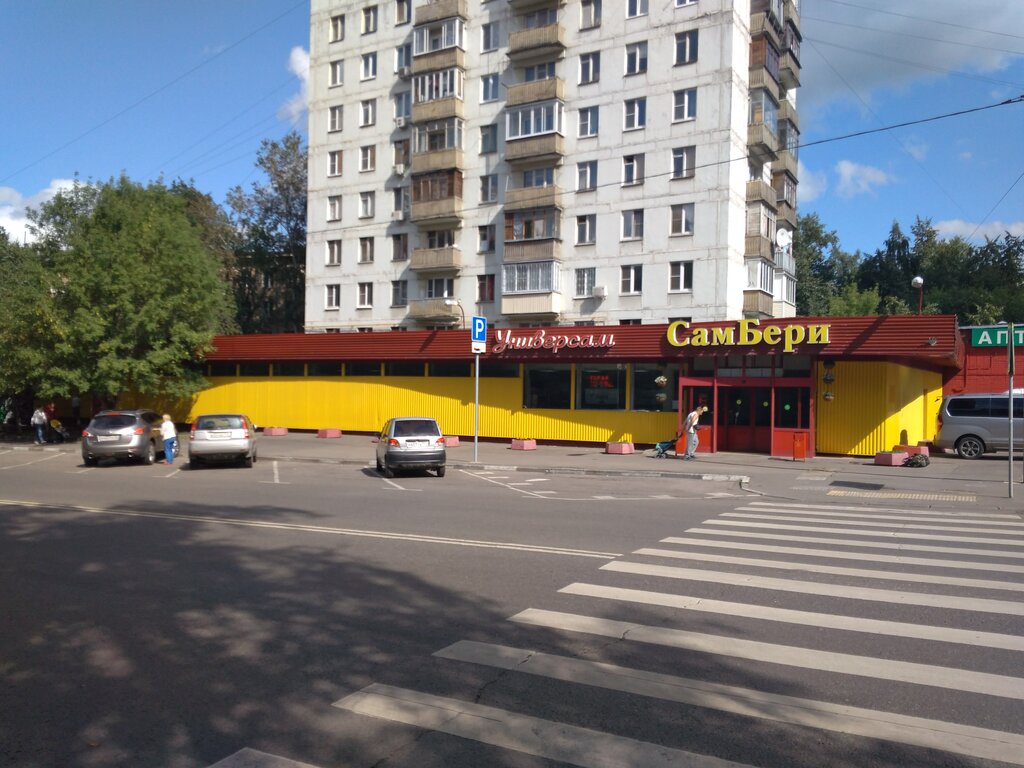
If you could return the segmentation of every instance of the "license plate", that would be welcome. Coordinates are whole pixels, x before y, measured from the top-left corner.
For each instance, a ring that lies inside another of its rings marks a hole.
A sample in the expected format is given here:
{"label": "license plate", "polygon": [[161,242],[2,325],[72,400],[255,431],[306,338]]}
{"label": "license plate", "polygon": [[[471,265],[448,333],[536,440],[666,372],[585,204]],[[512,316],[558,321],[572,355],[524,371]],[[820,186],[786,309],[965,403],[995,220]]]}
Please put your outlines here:
{"label": "license plate", "polygon": [[120,440],[120,436],[114,435],[97,435],[97,442],[112,442]]}
{"label": "license plate", "polygon": [[216,440],[225,439],[229,439],[231,436],[231,432],[209,432],[209,439]]}

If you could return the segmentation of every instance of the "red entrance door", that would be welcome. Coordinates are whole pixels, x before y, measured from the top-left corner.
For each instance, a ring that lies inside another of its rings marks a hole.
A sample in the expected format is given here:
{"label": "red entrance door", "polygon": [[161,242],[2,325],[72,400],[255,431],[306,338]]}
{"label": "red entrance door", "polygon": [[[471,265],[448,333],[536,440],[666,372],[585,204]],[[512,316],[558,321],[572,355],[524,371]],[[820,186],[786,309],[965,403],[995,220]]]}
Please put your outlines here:
{"label": "red entrance door", "polygon": [[772,403],[772,387],[719,386],[719,405],[716,422],[718,429],[718,449],[726,451],[769,453],[771,449]]}

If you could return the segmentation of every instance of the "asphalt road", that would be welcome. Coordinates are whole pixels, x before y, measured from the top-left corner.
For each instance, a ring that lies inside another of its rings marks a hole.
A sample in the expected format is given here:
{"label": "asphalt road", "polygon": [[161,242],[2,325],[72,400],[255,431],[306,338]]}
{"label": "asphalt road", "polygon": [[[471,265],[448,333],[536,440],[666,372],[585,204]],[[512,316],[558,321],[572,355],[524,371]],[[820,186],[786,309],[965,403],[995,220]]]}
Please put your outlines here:
{"label": "asphalt road", "polygon": [[510,766],[807,766],[988,766],[1024,763],[1024,619],[1024,523],[1020,515],[974,509],[872,508],[848,501],[795,501],[747,494],[732,484],[669,478],[581,477],[471,470],[384,479],[369,467],[261,461],[255,467],[188,470],[187,464],[83,468],[76,453],[0,450],[0,680],[0,764],[20,768],[136,766],[284,768]]}

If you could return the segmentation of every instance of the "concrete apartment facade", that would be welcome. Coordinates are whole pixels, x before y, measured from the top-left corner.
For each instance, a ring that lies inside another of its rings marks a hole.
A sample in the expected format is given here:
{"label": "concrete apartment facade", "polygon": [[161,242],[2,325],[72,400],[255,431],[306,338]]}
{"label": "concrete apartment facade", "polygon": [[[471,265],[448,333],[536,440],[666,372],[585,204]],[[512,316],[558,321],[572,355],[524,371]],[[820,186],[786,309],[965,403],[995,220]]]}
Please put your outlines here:
{"label": "concrete apartment facade", "polygon": [[309,193],[306,322],[308,333],[458,328],[468,315],[484,315],[494,327],[637,324],[794,316],[795,276],[790,244],[796,221],[798,123],[794,97],[799,81],[799,13],[794,0],[386,0],[311,0],[309,99]]}

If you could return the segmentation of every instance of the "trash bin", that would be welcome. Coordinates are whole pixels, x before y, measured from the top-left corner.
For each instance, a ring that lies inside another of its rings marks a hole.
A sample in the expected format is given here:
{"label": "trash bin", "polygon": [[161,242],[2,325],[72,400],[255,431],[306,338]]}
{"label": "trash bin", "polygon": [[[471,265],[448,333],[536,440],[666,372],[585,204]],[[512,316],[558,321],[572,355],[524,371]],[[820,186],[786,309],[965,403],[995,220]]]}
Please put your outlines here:
{"label": "trash bin", "polygon": [[806,461],[807,455],[807,433],[794,433],[792,442],[793,446],[793,461],[797,460]]}

